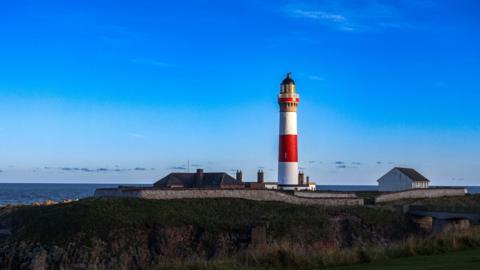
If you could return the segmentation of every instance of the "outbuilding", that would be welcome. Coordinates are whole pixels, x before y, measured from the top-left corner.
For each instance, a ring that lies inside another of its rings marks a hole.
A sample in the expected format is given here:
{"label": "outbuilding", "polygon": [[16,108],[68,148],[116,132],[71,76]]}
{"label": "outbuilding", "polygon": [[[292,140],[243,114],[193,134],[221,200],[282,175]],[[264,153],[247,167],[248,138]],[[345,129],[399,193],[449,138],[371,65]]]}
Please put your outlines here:
{"label": "outbuilding", "polygon": [[429,187],[429,180],[414,169],[410,168],[405,168],[395,167],[388,172],[383,176],[377,180],[378,184],[378,191],[399,191],[413,189],[425,189]]}

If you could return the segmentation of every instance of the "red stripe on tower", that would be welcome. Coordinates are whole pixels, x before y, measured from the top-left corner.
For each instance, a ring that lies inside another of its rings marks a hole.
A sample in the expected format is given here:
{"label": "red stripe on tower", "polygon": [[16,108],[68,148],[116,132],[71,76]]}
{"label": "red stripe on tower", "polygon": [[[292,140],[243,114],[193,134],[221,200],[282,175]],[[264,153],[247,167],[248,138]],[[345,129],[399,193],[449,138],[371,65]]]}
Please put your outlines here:
{"label": "red stripe on tower", "polygon": [[297,140],[297,135],[280,135],[279,142],[280,140],[279,147],[279,162],[298,162]]}

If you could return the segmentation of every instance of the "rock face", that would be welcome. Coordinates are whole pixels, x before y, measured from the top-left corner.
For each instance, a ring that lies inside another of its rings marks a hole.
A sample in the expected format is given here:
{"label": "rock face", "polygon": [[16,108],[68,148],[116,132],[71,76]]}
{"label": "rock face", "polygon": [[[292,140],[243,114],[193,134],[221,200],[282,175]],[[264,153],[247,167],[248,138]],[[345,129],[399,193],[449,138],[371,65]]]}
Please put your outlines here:
{"label": "rock face", "polygon": [[[129,199],[128,201],[116,200],[112,201],[104,200],[71,203],[67,206],[55,205],[51,206],[21,207],[17,209],[0,210],[0,226],[11,231],[10,235],[0,235],[0,269],[132,269],[167,268],[182,262],[203,262],[220,258],[229,258],[243,252],[260,250],[275,245],[286,245],[307,250],[320,249],[336,249],[373,244],[385,244],[403,237],[408,230],[408,226],[399,226],[397,217],[388,217],[386,222],[395,222],[398,229],[386,229],[386,224],[376,224],[366,218],[378,218],[370,213],[364,215],[362,210],[356,214],[334,211],[330,214],[326,209],[312,208],[305,209],[280,204],[264,204],[256,202],[214,200],[207,202],[192,201],[183,203],[147,202]],[[201,214],[191,217],[205,207],[211,210],[212,216]],[[226,205],[236,205],[239,209],[224,212]],[[122,219],[127,215],[134,220],[117,220],[120,211]],[[251,216],[243,212],[253,207],[260,208],[249,211]],[[64,217],[72,214],[72,210],[78,214],[71,217]],[[288,217],[290,211],[292,216]]]}

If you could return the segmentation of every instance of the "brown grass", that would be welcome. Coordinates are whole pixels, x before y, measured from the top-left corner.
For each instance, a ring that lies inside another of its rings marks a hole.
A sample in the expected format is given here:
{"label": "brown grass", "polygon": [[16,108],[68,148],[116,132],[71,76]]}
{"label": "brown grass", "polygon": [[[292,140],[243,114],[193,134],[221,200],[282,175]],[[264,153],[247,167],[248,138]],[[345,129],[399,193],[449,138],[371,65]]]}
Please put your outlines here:
{"label": "brown grass", "polygon": [[317,249],[313,249],[293,243],[286,242],[256,247],[240,253],[232,258],[218,258],[208,261],[192,261],[174,262],[162,265],[158,265],[156,269],[216,269],[220,270],[225,269],[313,269],[349,265],[386,260],[388,259],[424,255],[440,254],[453,251],[480,247],[480,227],[467,230],[446,233],[426,238],[415,237],[411,237],[404,241],[396,243],[386,247],[372,246],[368,246],[349,249],[321,248]]}

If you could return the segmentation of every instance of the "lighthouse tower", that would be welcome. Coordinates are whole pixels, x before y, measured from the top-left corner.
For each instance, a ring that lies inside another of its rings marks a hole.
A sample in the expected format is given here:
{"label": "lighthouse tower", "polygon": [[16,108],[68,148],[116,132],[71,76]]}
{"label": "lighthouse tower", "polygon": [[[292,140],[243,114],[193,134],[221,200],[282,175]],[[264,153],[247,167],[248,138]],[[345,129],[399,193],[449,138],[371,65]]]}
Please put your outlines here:
{"label": "lighthouse tower", "polygon": [[278,101],[280,108],[280,119],[279,142],[278,185],[278,189],[294,189],[298,188],[299,182],[298,157],[297,144],[297,108],[299,101],[299,96],[295,90],[295,82],[291,77],[291,73],[287,73],[286,77],[282,82],[280,86],[280,93],[278,97]]}

